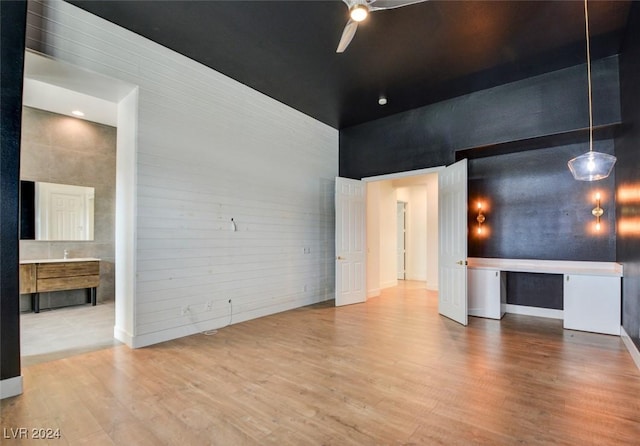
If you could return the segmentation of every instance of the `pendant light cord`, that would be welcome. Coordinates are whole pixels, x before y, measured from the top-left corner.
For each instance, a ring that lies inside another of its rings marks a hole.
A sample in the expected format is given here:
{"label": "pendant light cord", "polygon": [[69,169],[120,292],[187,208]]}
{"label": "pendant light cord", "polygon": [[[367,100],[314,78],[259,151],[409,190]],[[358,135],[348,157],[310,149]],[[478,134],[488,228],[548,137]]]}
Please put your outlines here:
{"label": "pendant light cord", "polygon": [[592,89],[591,66],[590,50],[589,29],[589,24],[588,13],[587,0],[584,1],[585,18],[586,40],[587,67],[588,75],[588,94],[589,116],[589,151],[592,152],[593,146],[593,121],[592,98]]}

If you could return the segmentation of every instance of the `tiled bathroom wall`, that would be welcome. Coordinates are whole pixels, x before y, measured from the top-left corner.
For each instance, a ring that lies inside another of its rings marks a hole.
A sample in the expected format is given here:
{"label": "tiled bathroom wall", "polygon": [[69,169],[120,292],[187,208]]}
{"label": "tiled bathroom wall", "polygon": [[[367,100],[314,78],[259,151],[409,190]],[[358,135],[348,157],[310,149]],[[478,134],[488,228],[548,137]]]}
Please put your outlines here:
{"label": "tiled bathroom wall", "polygon": [[[101,258],[100,270],[101,278],[97,292],[98,302],[115,299],[115,190],[116,168],[116,128],[109,126],[28,107],[23,107],[21,151],[21,179],[93,187],[95,188],[95,224],[93,241],[50,241],[20,240],[20,260],[62,258],[64,250],[68,250],[70,258],[87,257]],[[42,309],[59,307],[84,303],[86,298],[85,290],[73,290],[51,293],[41,293],[40,304]],[[21,295],[20,311],[31,311],[30,295]]]}

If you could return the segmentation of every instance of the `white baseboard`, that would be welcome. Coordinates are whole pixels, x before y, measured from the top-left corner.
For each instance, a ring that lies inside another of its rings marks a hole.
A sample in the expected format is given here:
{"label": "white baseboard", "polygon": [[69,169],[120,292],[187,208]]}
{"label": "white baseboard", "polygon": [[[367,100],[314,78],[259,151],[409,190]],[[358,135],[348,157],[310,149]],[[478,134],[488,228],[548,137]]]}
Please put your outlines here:
{"label": "white baseboard", "polygon": [[557,319],[564,319],[563,310],[551,309],[510,304],[506,304],[506,313],[518,314],[539,317],[543,317]]}
{"label": "white baseboard", "polygon": [[621,336],[624,343],[638,369],[640,369],[640,352],[635,344],[622,326],[620,330],[621,332]]}
{"label": "white baseboard", "polygon": [[114,327],[114,338],[132,348],[133,340],[133,336],[123,329],[119,327],[115,326]]}
{"label": "white baseboard", "polygon": [[398,286],[398,280],[396,279],[397,280],[388,281],[380,284],[380,288],[383,289]]}
{"label": "white baseboard", "polygon": [[367,298],[370,298],[379,296],[381,292],[379,288],[375,288],[377,289],[372,289],[367,291]]}
{"label": "white baseboard", "polygon": [[130,339],[131,344],[126,343],[132,348],[140,348],[188,336],[212,330],[222,329],[230,323],[234,324],[294,309],[328,300],[325,295],[323,299],[316,297],[310,297],[304,300],[292,300],[284,302],[279,305],[260,308],[232,315],[231,322],[228,316],[202,321],[196,321],[189,324],[168,329],[134,336]]}
{"label": "white baseboard", "polygon": [[0,380],[0,399],[3,399],[19,395],[23,393],[23,376],[18,376],[16,377]]}

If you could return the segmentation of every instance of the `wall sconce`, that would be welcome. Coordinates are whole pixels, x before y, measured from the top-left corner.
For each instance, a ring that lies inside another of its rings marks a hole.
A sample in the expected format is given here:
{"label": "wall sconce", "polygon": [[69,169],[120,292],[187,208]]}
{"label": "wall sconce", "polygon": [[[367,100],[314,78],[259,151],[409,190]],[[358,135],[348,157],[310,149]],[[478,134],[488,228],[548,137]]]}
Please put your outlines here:
{"label": "wall sconce", "polygon": [[483,213],[482,212],[482,203],[478,202],[477,206],[478,210],[478,214],[476,218],[477,223],[478,221],[477,232],[478,234],[482,234],[483,231],[482,226],[486,219]]}
{"label": "wall sconce", "polygon": [[597,192],[595,197],[596,207],[592,209],[592,214],[596,219],[596,223],[595,227],[596,231],[600,231],[601,226],[600,221],[601,217],[604,213],[604,211],[601,207],[601,197],[599,192]]}
{"label": "wall sconce", "polygon": [[234,218],[231,218],[231,221],[230,228],[232,232],[236,232],[237,230],[237,226],[234,220]]}

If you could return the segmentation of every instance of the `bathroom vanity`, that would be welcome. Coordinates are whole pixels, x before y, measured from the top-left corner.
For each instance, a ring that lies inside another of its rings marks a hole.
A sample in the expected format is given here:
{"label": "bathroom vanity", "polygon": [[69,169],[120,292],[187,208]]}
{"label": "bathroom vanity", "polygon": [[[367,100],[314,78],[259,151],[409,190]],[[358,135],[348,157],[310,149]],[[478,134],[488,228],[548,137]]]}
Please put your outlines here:
{"label": "bathroom vanity", "polygon": [[20,294],[31,294],[33,312],[40,312],[40,298],[39,293],[78,289],[87,289],[87,301],[96,306],[96,289],[100,281],[100,259],[94,258],[75,258],[67,259],[24,260],[20,262]]}

